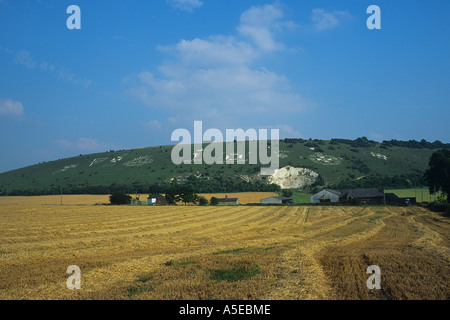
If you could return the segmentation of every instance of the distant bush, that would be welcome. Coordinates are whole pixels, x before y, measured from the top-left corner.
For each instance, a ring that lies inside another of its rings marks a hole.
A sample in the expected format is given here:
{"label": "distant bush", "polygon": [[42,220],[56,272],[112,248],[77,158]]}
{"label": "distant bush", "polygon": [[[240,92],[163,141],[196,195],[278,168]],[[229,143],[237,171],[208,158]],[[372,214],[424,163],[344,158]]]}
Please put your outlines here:
{"label": "distant bush", "polygon": [[293,191],[288,189],[285,189],[281,191],[282,196],[289,198],[293,196]]}
{"label": "distant bush", "polygon": [[293,144],[298,143],[302,143],[306,140],[299,138],[285,138],[284,141],[285,143],[289,143]]}
{"label": "distant bush", "polygon": [[208,205],[209,202],[208,201],[205,197],[201,196],[199,196],[198,199],[198,205],[200,206],[204,206]]}
{"label": "distant bush", "polygon": [[428,203],[427,208],[435,212],[445,212],[446,214],[450,214],[450,203],[442,202],[431,202],[433,203]]}
{"label": "distant bush", "polygon": [[331,139],[330,144],[346,144],[354,148],[374,147],[378,144],[375,141],[367,139],[367,137],[360,137],[354,140],[344,139]]}
{"label": "distant bush", "polygon": [[319,144],[318,144],[314,142],[308,142],[303,145],[309,148],[319,148]]}
{"label": "distant bush", "polygon": [[450,144],[448,143],[442,143],[441,141],[437,140],[434,142],[429,142],[424,139],[423,138],[420,142],[415,140],[404,141],[400,141],[393,139],[394,140],[386,141],[386,140],[382,142],[381,147],[394,147],[392,146],[420,149],[450,149]]}
{"label": "distant bush", "polygon": [[211,197],[210,201],[210,205],[215,206],[217,206],[219,203],[218,199],[215,197]]}
{"label": "distant bush", "polygon": [[110,197],[110,203],[113,205],[129,205],[131,202],[132,197],[127,194],[120,193],[116,192],[117,193],[113,193]]}

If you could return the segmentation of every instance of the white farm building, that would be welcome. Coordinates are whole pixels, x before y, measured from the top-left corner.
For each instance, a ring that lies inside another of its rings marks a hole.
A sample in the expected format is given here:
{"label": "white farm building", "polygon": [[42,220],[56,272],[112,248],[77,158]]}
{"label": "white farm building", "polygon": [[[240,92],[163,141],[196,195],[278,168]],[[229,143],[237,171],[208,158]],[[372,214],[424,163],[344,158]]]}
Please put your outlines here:
{"label": "white farm building", "polygon": [[275,197],[271,197],[264,199],[260,200],[260,203],[263,204],[269,204],[267,205],[274,204],[287,204],[289,205],[293,203],[292,199],[290,198],[285,197],[281,196],[277,196]]}
{"label": "white farm building", "polygon": [[312,196],[311,197],[310,199],[312,204],[325,203],[335,203],[339,202],[340,196],[341,193],[337,191],[329,189],[326,189]]}

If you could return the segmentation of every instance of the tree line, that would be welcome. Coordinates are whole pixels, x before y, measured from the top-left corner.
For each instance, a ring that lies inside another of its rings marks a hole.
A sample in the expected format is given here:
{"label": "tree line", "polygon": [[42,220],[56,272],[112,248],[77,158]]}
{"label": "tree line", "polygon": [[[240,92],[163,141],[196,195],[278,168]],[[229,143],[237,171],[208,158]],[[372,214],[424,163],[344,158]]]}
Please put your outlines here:
{"label": "tree line", "polygon": [[[352,147],[357,148],[373,147],[379,144],[381,148],[396,147],[400,147],[418,149],[450,149],[450,143],[444,143],[438,140],[431,142],[427,141],[423,139],[419,141],[414,140],[402,141],[394,139],[388,140],[384,140],[380,143],[373,140],[370,140],[366,137],[359,137],[354,140],[335,138],[330,140],[330,144],[334,145],[341,144],[346,144]],[[283,141],[288,144],[303,143],[308,147],[320,147],[320,145],[325,143],[325,140],[311,139],[308,140],[299,138],[287,138]]]}
{"label": "tree line", "polygon": [[[213,197],[209,200],[203,196],[199,196],[194,190],[192,186],[184,185],[172,185],[164,192],[164,196],[168,205],[176,205],[180,203],[185,205],[190,204],[194,204],[204,206],[209,204],[214,206],[219,204],[218,198]],[[110,197],[110,203],[113,205],[127,205],[131,204],[132,197],[128,194],[120,192],[113,192]]]}
{"label": "tree line", "polygon": [[[110,185],[70,185],[62,186],[62,192],[65,194],[90,194],[94,195],[111,194],[117,192],[129,194],[138,193],[156,194],[161,193],[165,193],[168,188],[175,185],[187,185],[192,187],[196,193],[204,193],[259,192],[276,192],[280,191],[280,187],[275,184],[267,184],[265,180],[247,181],[240,179],[229,177],[220,176],[204,178],[199,178],[192,176],[182,181],[174,180],[171,182],[157,182],[149,183],[138,181],[128,184],[118,184],[114,183]],[[55,185],[54,187],[25,189],[17,189],[9,191],[4,191],[0,190],[0,196],[27,196],[50,195],[59,195],[61,192],[61,187]]]}

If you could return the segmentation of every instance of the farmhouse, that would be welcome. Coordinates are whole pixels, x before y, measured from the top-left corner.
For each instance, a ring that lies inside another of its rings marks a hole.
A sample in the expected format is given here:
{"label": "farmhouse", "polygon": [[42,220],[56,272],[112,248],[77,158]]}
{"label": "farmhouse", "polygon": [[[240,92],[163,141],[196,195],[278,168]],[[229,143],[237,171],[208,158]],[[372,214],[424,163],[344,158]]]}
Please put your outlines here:
{"label": "farmhouse", "polygon": [[339,202],[340,194],[342,194],[338,191],[333,190],[329,189],[326,189],[310,197],[311,203],[315,204],[320,203],[335,203]]}
{"label": "farmhouse", "polygon": [[218,205],[227,206],[231,206],[240,205],[239,200],[239,198],[231,198],[225,197],[227,198],[218,199]]}
{"label": "farmhouse", "polygon": [[147,204],[150,205],[167,205],[167,202],[165,197],[160,195],[150,195],[147,200]]}
{"label": "farmhouse", "polygon": [[294,201],[290,198],[285,197],[281,196],[277,196],[275,197],[271,197],[264,199],[263,199],[259,202],[262,204],[292,204],[293,202]]}
{"label": "farmhouse", "polygon": [[383,203],[384,199],[384,189],[379,189],[374,188],[372,189],[345,189],[341,190],[340,201],[347,201],[352,199],[356,199],[364,203]]}

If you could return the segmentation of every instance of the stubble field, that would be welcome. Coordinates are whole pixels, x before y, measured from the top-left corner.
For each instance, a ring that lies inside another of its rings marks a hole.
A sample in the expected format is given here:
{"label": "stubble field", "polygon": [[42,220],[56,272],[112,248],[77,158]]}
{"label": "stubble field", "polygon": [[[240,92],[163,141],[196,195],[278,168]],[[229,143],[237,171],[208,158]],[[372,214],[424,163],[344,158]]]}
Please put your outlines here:
{"label": "stubble field", "polygon": [[[216,207],[181,206],[173,207],[123,207],[96,205],[105,202],[103,198],[84,202],[81,197],[59,206],[59,198],[0,198],[0,299],[61,299],[74,300],[119,299],[186,300],[233,299],[239,300],[372,299],[450,299],[450,219],[420,207],[338,207],[316,206],[266,207],[254,206]],[[365,284],[369,276],[365,271],[369,265],[378,265],[381,271],[381,290],[369,290]],[[68,290],[66,282],[70,275],[65,271],[74,264],[81,269],[81,290]]]}

